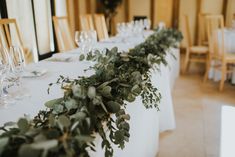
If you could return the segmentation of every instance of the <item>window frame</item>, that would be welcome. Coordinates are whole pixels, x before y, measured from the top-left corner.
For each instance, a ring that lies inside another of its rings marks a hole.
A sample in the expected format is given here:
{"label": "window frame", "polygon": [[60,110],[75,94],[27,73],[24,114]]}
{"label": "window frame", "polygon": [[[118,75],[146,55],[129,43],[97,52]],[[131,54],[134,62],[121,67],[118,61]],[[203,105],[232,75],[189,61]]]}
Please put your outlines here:
{"label": "window frame", "polygon": [[[55,31],[53,21],[52,24],[52,30],[53,36],[52,36],[54,43],[53,41],[54,47],[54,51],[50,51],[44,54],[40,55],[38,43],[37,30],[35,17],[34,0],[31,0],[32,9],[33,17],[33,25],[35,30],[35,34],[34,34],[36,41],[36,45],[38,60],[43,60],[52,56],[53,54],[58,52],[58,48],[55,35]],[[6,0],[0,0],[0,10],[1,18],[8,18],[8,12],[7,7]],[[54,0],[50,0],[51,10],[51,17],[55,16],[55,7]]]}

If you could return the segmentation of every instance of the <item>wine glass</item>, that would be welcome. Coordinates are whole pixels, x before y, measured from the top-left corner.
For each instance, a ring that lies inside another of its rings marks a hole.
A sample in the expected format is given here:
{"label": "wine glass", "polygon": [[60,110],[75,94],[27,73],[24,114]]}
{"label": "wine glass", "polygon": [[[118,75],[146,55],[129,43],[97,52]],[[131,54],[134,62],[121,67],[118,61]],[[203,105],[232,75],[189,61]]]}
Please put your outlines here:
{"label": "wine glass", "polygon": [[7,102],[6,101],[7,97],[7,93],[5,92],[4,91],[5,86],[4,85],[4,81],[10,68],[10,59],[7,51],[6,48],[0,47],[0,106],[5,106]]}
{"label": "wine glass", "polygon": [[11,68],[11,73],[16,76],[17,79],[15,80],[19,81],[20,78],[22,73],[23,73],[25,65],[25,59],[23,49],[20,47],[11,46],[9,50],[9,53],[12,61]]}
{"label": "wine glass", "polygon": [[8,53],[9,53],[11,63],[10,66],[10,71],[8,75],[7,76],[7,81],[8,81],[10,85],[9,93],[12,98],[17,99],[21,99],[26,96],[28,96],[25,90],[23,90],[22,85],[22,83],[21,78],[24,71],[25,65],[25,61],[24,52],[22,48],[20,47],[11,46],[9,49]]}
{"label": "wine glass", "polygon": [[150,20],[146,18],[146,20],[145,18],[143,22],[144,24],[145,29],[146,27],[146,30],[149,30],[151,26],[151,21]]}
{"label": "wine glass", "polygon": [[88,46],[89,46],[88,50],[89,52],[93,50],[94,47],[97,42],[97,35],[96,31],[92,30],[91,30],[87,32],[88,36]]}
{"label": "wine glass", "polygon": [[6,67],[0,60],[0,106],[3,106],[5,103],[4,99],[3,90],[4,86],[3,88],[3,82],[6,71]]}
{"label": "wine glass", "polygon": [[76,31],[75,34],[75,41],[78,47],[81,49],[82,53],[86,53],[85,52],[86,45],[87,35],[85,31]]}

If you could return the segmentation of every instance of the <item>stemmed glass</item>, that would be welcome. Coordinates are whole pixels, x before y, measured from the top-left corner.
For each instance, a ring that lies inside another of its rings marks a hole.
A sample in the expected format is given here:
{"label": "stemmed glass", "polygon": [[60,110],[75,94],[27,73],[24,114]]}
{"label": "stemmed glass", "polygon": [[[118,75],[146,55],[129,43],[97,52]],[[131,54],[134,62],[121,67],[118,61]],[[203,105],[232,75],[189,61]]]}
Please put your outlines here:
{"label": "stemmed glass", "polygon": [[5,106],[7,102],[6,103],[7,95],[4,91],[4,81],[10,69],[10,63],[11,65],[10,58],[6,49],[2,47],[0,47],[0,106]]}
{"label": "stemmed glass", "polygon": [[145,26],[146,30],[149,30],[151,26],[151,21],[148,19],[144,19],[143,24],[144,22],[144,28]]}
{"label": "stemmed glass", "polygon": [[76,31],[75,34],[75,41],[77,45],[81,48],[82,53],[86,53],[91,51],[96,43],[97,41],[97,36],[96,31],[91,30],[89,31]]}
{"label": "stemmed glass", "polygon": [[86,43],[87,33],[86,35],[85,31],[76,31],[75,34],[75,41],[78,47],[81,49],[82,53],[85,53]]}
{"label": "stemmed glass", "polygon": [[23,50],[21,47],[17,47],[13,46],[11,47],[10,47],[8,52],[9,54],[11,63],[9,75],[8,73],[7,78],[8,83],[9,81],[9,86],[13,86],[9,88],[13,89],[11,90],[9,94],[15,99],[21,99],[26,96],[26,94],[24,90],[23,92],[21,78],[24,71],[25,65],[25,59]]}
{"label": "stemmed glass", "polygon": [[87,41],[91,42],[87,45],[90,45],[88,49],[89,51],[89,52],[93,50],[94,47],[97,42],[97,35],[96,31],[92,30],[91,30],[87,32],[88,34],[88,36],[89,40]]}
{"label": "stemmed glass", "polygon": [[0,62],[0,106],[3,106],[5,103],[4,99],[3,90],[4,86],[3,88],[3,82],[5,75],[6,71],[6,67],[2,62],[1,60]]}

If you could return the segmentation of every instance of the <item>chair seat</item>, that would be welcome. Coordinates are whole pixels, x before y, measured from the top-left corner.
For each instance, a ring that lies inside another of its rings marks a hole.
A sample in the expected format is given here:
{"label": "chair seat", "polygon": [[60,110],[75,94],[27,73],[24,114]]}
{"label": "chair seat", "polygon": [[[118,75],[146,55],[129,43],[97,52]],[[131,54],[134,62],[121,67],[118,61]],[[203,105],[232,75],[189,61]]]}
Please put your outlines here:
{"label": "chair seat", "polygon": [[235,53],[226,53],[225,57],[226,61],[226,62],[230,62],[235,63]]}
{"label": "chair seat", "polygon": [[190,47],[190,52],[193,53],[205,54],[209,52],[209,48],[205,46],[194,46]]}

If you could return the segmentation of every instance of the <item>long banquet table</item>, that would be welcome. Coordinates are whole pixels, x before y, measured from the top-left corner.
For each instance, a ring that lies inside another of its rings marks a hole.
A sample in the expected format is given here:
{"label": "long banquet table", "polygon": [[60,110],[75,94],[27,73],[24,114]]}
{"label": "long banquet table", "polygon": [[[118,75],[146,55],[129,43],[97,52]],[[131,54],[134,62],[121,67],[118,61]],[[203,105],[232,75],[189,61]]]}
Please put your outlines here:
{"label": "long banquet table", "polygon": [[[159,133],[168,130],[173,130],[175,127],[175,122],[171,92],[175,81],[179,74],[179,49],[170,49],[176,58],[175,60],[170,54],[167,56],[168,66],[160,65],[160,71],[152,71],[152,81],[155,87],[156,87],[160,90],[162,97],[160,105],[160,109],[159,113],[156,109],[145,109],[139,97],[137,98],[135,102],[131,103],[127,106],[127,112],[131,115],[130,126],[130,135],[131,135],[129,143],[126,143],[126,146],[124,150],[115,147],[114,152],[114,157],[128,157],[132,156],[139,157],[155,157],[158,151],[159,145]],[[23,78],[22,81],[24,90],[26,93],[30,93],[30,96],[18,101],[14,104],[9,105],[5,107],[0,108],[0,125],[2,125],[6,122],[11,121],[16,121],[25,114],[30,115],[31,118],[36,115],[39,110],[45,109],[44,103],[49,100],[62,96],[63,94],[59,86],[53,86],[49,95],[47,91],[49,83],[55,82],[60,75],[67,76],[71,78],[77,78],[77,76],[90,76],[94,71],[88,71],[84,72],[84,69],[86,69],[94,63],[86,61],[80,62],[78,59],[80,54],[80,49],[76,49],[71,51],[57,54],[51,58],[72,58],[72,61],[68,62],[61,62],[51,61],[50,59],[41,61],[27,66],[26,69],[46,69],[47,73],[41,77],[33,78]],[[118,37],[109,38],[110,40],[97,43],[95,47],[101,50],[105,48],[111,48],[115,46],[121,51],[125,51],[144,41],[144,37],[133,38],[128,41],[117,41]],[[96,152],[90,152],[91,157],[100,157],[105,155],[101,147],[101,141],[98,135],[94,143],[97,143]],[[150,34],[152,33],[148,32],[146,33]]]}

